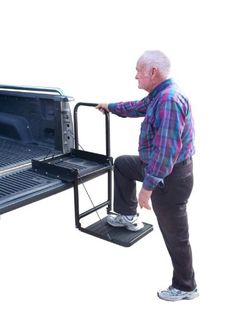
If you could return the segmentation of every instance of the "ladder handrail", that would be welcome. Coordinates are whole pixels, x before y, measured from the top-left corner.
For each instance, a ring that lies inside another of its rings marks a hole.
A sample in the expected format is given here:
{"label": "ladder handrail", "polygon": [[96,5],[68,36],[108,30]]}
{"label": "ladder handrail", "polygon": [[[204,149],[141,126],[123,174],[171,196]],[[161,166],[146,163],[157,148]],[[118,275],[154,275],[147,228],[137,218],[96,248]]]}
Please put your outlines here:
{"label": "ladder handrail", "polygon": [[[77,116],[78,110],[80,106],[94,107],[94,108],[99,104],[94,103],[90,103],[80,102],[76,104],[74,108],[74,127],[75,145],[75,149],[79,149],[78,129],[78,120]],[[110,148],[110,122],[109,113],[107,112],[105,112],[105,118],[106,136],[106,156],[108,157],[112,156],[109,154],[111,153]]]}

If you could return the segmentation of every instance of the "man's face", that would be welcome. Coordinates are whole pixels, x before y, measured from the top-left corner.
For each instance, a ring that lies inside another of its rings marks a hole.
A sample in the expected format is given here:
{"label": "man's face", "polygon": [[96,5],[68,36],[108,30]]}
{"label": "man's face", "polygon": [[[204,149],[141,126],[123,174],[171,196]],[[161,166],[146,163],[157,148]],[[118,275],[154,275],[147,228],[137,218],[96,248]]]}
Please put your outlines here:
{"label": "man's face", "polygon": [[152,82],[151,77],[152,77],[150,68],[149,70],[148,70],[146,65],[143,63],[141,59],[139,59],[137,63],[136,70],[137,72],[135,78],[136,79],[138,80],[138,88],[143,89],[149,92],[151,91],[152,87]]}

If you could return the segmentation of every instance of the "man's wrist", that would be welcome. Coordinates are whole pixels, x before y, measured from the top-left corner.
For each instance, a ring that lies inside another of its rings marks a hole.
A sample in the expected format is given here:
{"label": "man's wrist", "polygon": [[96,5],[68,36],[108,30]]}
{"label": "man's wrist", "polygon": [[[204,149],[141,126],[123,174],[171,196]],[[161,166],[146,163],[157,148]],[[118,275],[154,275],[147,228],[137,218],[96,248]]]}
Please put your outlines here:
{"label": "man's wrist", "polygon": [[146,176],[144,179],[143,184],[143,188],[147,190],[153,190],[157,187],[163,187],[164,185],[164,180],[162,178]]}

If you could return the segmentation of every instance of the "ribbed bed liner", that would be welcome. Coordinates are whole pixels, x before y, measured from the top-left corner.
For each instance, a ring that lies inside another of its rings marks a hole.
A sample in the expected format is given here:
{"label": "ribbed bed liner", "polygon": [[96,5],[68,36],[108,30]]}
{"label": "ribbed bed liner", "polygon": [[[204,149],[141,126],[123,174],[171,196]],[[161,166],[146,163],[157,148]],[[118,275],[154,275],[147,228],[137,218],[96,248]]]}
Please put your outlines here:
{"label": "ribbed bed liner", "polygon": [[2,204],[10,199],[11,201],[15,199],[20,196],[26,196],[27,194],[31,194],[36,191],[40,191],[41,190],[57,184],[57,180],[41,175],[36,173],[30,169],[20,171],[0,177],[0,204]]}
{"label": "ribbed bed liner", "polygon": [[32,158],[40,158],[47,157],[60,154],[60,152],[55,150],[50,149],[46,147],[42,147],[32,144],[25,144],[14,141],[8,140],[0,137],[0,171],[2,171],[9,168],[13,168],[14,166],[19,165],[30,162]]}

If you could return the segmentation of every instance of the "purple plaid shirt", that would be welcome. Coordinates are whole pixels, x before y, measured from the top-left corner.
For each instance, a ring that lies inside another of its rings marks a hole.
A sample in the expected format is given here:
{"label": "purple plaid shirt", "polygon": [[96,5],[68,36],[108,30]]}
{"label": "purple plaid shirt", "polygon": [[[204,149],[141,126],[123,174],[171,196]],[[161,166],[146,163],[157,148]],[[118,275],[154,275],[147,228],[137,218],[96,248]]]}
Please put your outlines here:
{"label": "purple plaid shirt", "polygon": [[108,107],[111,112],[122,117],[145,117],[141,125],[141,130],[139,140],[139,154],[140,158],[145,165],[145,175],[143,187],[148,190],[152,190],[167,176],[171,173],[174,165],[190,157],[194,154],[194,131],[193,122],[190,105],[188,101],[182,94],[172,79],[168,79],[159,85],[144,98],[139,101],[135,101],[114,103],[110,103]]}

